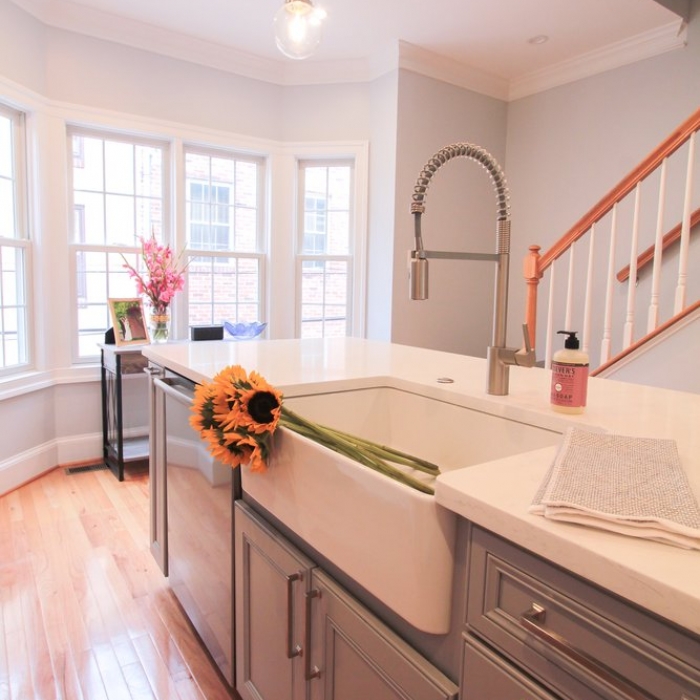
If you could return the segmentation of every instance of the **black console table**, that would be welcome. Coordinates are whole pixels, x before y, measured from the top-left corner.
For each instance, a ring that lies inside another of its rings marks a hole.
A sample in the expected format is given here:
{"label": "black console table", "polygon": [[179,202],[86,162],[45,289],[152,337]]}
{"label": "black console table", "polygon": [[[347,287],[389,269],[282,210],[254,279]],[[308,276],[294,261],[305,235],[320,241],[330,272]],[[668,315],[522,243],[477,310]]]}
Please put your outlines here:
{"label": "black console table", "polygon": [[147,359],[142,355],[139,347],[120,347],[105,344],[101,346],[101,379],[103,443],[103,457],[106,465],[121,482],[124,478],[124,467],[126,462],[147,461],[149,454],[148,434],[124,437],[123,399],[123,380],[126,375],[142,374],[148,363]]}

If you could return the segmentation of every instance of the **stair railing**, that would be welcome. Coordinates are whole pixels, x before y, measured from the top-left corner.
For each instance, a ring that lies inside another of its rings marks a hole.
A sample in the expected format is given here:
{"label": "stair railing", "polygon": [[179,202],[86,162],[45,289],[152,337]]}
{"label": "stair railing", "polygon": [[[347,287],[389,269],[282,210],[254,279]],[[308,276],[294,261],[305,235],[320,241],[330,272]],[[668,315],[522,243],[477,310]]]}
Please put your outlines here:
{"label": "stair railing", "polygon": [[[545,351],[538,354],[549,368],[557,329],[580,331],[581,348],[590,355],[592,373],[611,366],[618,355],[625,355],[685,315],[700,297],[700,245],[691,246],[691,228],[698,224],[697,211],[700,200],[700,188],[693,177],[700,166],[696,146],[697,133],[700,129],[700,112],[699,108],[543,254],[537,245],[531,246],[524,262],[524,276],[527,284],[526,317],[533,347],[544,338]],[[664,249],[668,244],[669,222],[679,222],[678,247],[670,252]],[[541,289],[546,295],[547,304],[544,312],[544,330],[538,330],[538,294]],[[640,265],[639,251],[649,244],[651,265]],[[623,287],[615,274],[623,263],[628,263]],[[638,323],[639,316],[646,317],[646,323]]]}

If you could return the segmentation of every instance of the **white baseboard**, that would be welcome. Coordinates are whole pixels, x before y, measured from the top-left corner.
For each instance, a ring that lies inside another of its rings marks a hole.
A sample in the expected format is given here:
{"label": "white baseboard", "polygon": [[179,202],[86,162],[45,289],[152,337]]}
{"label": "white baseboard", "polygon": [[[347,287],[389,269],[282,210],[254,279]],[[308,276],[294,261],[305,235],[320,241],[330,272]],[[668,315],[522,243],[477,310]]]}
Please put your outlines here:
{"label": "white baseboard", "polygon": [[57,439],[18,454],[10,458],[0,462],[0,495],[7,493],[53,469],[59,465],[94,460],[98,463],[102,458],[102,433],[94,433]]}

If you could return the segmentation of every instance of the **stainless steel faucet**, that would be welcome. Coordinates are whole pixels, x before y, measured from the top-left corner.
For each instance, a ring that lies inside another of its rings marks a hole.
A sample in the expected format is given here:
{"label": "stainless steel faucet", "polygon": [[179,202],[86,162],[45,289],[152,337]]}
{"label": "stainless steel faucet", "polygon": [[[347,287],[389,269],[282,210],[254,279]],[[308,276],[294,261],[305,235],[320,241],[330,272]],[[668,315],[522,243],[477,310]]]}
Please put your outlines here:
{"label": "stainless steel faucet", "polygon": [[[506,347],[510,241],[509,195],[503,171],[491,154],[476,145],[465,143],[457,143],[445,147],[439,151],[426,163],[415,184],[411,211],[414,215],[415,237],[415,249],[410,252],[410,298],[415,301],[428,299],[428,258],[488,261],[496,262],[495,293],[492,342],[487,351],[488,374],[487,381],[487,393],[494,395],[507,395],[509,388],[509,366],[514,365],[532,367],[535,363],[535,354],[531,347],[527,324],[523,325],[524,347],[520,349]],[[428,186],[436,171],[454,157],[466,157],[477,162],[486,169],[495,188],[497,201],[497,241],[495,254],[430,251],[424,249],[421,228],[421,217],[425,210],[424,202]]]}

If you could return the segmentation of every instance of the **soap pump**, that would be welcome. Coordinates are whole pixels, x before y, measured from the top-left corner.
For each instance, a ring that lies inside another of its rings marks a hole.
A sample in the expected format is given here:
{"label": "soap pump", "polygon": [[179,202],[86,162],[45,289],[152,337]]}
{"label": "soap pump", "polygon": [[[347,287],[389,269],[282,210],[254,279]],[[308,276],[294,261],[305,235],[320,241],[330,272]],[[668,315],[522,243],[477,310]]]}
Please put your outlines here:
{"label": "soap pump", "polygon": [[576,331],[557,331],[566,336],[564,349],[558,351],[553,355],[551,365],[552,375],[550,400],[553,410],[565,413],[582,413],[586,405],[589,367],[589,356],[579,348],[579,341]]}

